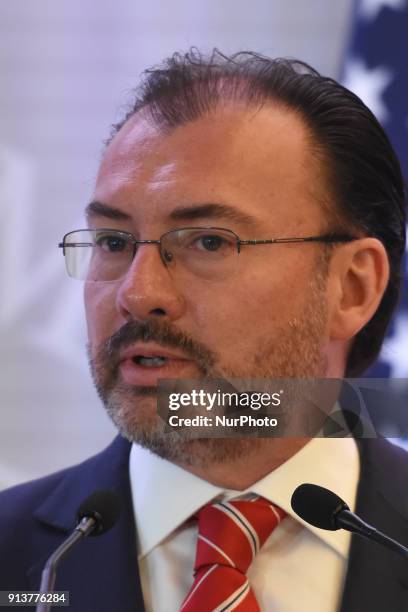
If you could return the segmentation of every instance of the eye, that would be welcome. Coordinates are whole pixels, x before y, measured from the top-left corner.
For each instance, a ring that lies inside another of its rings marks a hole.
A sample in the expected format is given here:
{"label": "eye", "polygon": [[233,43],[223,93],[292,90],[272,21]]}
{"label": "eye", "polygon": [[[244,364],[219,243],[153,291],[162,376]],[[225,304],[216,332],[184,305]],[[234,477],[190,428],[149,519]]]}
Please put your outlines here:
{"label": "eye", "polygon": [[118,252],[122,252],[126,250],[128,242],[126,239],[119,236],[113,235],[103,235],[96,238],[96,245],[105,251],[109,253]]}
{"label": "eye", "polygon": [[199,250],[213,252],[220,250],[224,247],[228,247],[229,245],[228,241],[220,235],[212,234],[204,235],[195,238],[193,246]]}

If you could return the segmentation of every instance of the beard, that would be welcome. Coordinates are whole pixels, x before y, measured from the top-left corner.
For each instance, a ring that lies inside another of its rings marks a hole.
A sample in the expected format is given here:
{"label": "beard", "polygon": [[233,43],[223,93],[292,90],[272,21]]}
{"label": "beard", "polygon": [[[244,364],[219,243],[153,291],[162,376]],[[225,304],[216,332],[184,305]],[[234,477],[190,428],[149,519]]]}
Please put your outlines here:
{"label": "beard", "polygon": [[323,378],[327,371],[327,361],[321,345],[327,321],[325,294],[327,273],[320,267],[305,294],[307,301],[301,312],[279,329],[273,328],[273,338],[266,338],[260,342],[254,355],[245,355],[245,365],[240,368],[231,368],[222,363],[215,352],[185,333],[175,329],[173,325],[158,318],[142,322],[130,321],[99,346],[94,358],[88,345],[88,350],[91,372],[95,386],[108,414],[121,434],[131,442],[139,444],[165,459],[181,465],[204,468],[208,466],[232,461],[258,453],[265,446],[273,444],[273,438],[227,438],[211,437],[190,439],[176,431],[169,432],[165,422],[157,413],[157,389],[152,387],[138,387],[126,384],[119,375],[120,353],[127,347],[138,341],[154,341],[165,347],[181,349],[186,357],[194,361],[201,379],[222,379]]}

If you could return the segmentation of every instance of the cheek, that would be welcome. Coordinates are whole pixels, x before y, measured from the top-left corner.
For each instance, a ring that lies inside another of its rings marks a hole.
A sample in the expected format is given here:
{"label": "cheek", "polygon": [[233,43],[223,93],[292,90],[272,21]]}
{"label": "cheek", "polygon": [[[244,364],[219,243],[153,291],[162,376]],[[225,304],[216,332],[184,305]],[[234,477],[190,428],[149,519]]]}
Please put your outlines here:
{"label": "cheek", "polygon": [[114,285],[103,284],[99,283],[85,283],[84,288],[84,300],[88,334],[88,339],[91,345],[91,349],[110,336],[115,330],[117,326],[117,312],[115,307],[116,299],[116,290]]}
{"label": "cheek", "polygon": [[225,283],[214,284],[198,297],[190,296],[190,303],[196,314],[196,331],[202,341],[215,350],[220,355],[228,355],[232,358],[240,360],[245,350],[256,353],[257,346],[264,343],[267,338],[276,339],[291,320],[302,312],[307,291],[305,286],[311,270],[301,269],[293,270],[293,276],[285,269],[270,270],[263,266],[248,271]]}
{"label": "cheek", "polygon": [[246,279],[245,283],[240,281],[234,283],[214,284],[206,291],[194,296],[190,294],[190,312],[194,312],[194,326],[193,335],[219,354],[236,353],[252,344],[256,345],[263,336],[275,325],[278,318],[277,305],[273,297],[274,293],[272,288],[256,279],[251,282]]}

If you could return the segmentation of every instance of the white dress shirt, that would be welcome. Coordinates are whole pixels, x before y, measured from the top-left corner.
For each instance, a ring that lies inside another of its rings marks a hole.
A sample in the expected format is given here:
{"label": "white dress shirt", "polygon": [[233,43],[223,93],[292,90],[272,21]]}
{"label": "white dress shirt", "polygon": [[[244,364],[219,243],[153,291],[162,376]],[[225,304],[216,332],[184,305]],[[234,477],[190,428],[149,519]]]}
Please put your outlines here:
{"label": "white dress shirt", "polygon": [[192,584],[197,535],[197,522],[186,522],[198,509],[212,500],[229,499],[252,493],[262,496],[284,509],[289,514],[273,532],[246,573],[262,611],[269,612],[336,612],[340,603],[351,534],[344,531],[323,531],[304,523],[291,509],[290,500],[294,489],[304,481],[331,488],[354,509],[359,472],[359,458],[355,441],[350,438],[314,438],[290,459],[245,491],[232,491],[219,488],[206,481],[134,444],[130,456],[130,475],[132,495],[138,539],[137,546],[142,589],[147,612],[177,612]]}

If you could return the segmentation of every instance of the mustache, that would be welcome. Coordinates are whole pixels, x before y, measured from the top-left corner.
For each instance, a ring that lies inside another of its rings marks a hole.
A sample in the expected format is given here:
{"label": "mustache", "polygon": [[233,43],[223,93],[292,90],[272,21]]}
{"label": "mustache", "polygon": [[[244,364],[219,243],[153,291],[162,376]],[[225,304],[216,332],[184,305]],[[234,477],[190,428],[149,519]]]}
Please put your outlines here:
{"label": "mustache", "polygon": [[139,341],[146,342],[153,341],[167,348],[174,348],[181,349],[185,356],[190,359],[195,361],[197,365],[203,374],[207,375],[209,369],[213,367],[217,360],[215,353],[209,349],[203,344],[195,340],[187,334],[176,329],[173,325],[166,321],[151,320],[145,321],[135,321],[133,320],[126,323],[116,332],[101,344],[98,350],[96,359],[98,363],[109,364],[110,368],[115,367],[119,364],[120,358],[120,352],[129,346]]}

